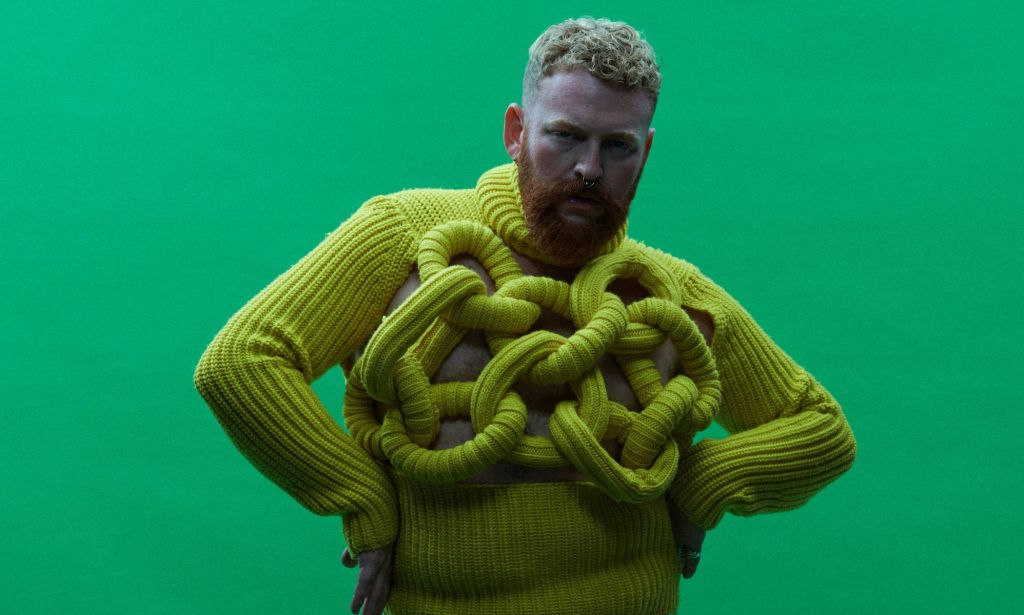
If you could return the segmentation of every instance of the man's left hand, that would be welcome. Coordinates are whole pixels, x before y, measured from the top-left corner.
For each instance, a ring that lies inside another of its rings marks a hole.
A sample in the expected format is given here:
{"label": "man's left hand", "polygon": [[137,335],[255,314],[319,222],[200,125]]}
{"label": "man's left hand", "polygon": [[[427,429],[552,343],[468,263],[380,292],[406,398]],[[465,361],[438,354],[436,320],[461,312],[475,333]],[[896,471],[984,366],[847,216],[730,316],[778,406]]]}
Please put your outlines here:
{"label": "man's left hand", "polygon": [[704,529],[691,522],[681,510],[669,499],[669,507],[670,517],[677,548],[677,552],[683,577],[687,579],[693,577],[700,562],[701,552],[706,533]]}

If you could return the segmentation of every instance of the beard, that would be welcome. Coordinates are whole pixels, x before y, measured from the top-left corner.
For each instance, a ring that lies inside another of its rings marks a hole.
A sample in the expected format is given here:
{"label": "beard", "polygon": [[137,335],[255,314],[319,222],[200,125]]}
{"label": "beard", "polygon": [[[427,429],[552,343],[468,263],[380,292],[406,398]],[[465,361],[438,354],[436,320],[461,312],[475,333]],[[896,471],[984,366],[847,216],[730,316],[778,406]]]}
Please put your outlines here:
{"label": "beard", "polygon": [[[561,263],[577,265],[584,263],[600,253],[626,223],[630,204],[635,195],[640,178],[640,172],[623,199],[617,199],[607,191],[600,181],[593,187],[585,188],[581,179],[547,182],[538,180],[528,154],[525,137],[517,163],[519,187],[525,224],[530,236],[543,255]],[[558,209],[560,204],[573,197],[585,199],[597,205],[600,212],[599,217],[586,223],[570,223],[562,219]]]}

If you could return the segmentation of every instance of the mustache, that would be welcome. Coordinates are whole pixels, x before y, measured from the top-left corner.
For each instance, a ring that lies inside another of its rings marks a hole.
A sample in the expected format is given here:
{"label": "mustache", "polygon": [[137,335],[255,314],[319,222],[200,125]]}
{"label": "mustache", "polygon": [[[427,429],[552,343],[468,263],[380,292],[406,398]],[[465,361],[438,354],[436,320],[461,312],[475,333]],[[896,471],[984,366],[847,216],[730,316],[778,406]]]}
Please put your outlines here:
{"label": "mustache", "polygon": [[617,208],[616,200],[605,188],[602,183],[598,182],[592,186],[585,186],[581,177],[574,180],[566,180],[558,181],[546,187],[544,191],[547,198],[554,200],[564,200],[570,198],[578,198],[590,200],[605,208]]}

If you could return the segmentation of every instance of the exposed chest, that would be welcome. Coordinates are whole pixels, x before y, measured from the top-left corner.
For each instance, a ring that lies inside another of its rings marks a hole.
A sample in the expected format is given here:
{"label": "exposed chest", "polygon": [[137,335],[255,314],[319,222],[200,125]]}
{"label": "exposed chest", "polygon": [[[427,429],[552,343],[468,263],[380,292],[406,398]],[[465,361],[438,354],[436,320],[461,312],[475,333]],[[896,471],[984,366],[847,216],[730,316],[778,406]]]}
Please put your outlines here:
{"label": "exposed chest", "polygon": [[[482,331],[469,331],[446,357],[431,378],[432,383],[476,381],[493,356]],[[528,416],[526,435],[549,436],[548,422],[557,402],[574,399],[575,394],[568,384],[545,386],[516,382],[512,388],[521,397],[527,408]],[[508,463],[500,463],[469,480],[475,482],[525,482],[583,480],[577,468],[529,468]],[[608,399],[632,411],[640,411],[639,403],[615,358],[606,355],[600,358],[597,366],[602,374]],[[471,422],[467,418],[443,419],[438,436],[430,447],[434,449],[450,448],[471,440],[475,436]],[[677,355],[675,347],[667,340],[652,352],[651,357],[664,384],[676,371]],[[531,329],[549,331],[568,338],[575,332],[574,324],[549,310],[543,310]],[[571,283],[576,271],[548,267],[517,255],[517,260],[525,275],[544,276]],[[634,280],[621,279],[612,283],[608,290],[621,298],[626,305],[648,296],[646,289]],[[419,274],[414,271],[394,296],[388,308],[388,314],[398,308],[420,285]],[[484,281],[490,294],[494,292],[494,284],[481,265],[470,257],[456,257],[451,263],[465,266],[477,272]],[[619,444],[611,439],[600,443],[613,456],[618,456]]]}

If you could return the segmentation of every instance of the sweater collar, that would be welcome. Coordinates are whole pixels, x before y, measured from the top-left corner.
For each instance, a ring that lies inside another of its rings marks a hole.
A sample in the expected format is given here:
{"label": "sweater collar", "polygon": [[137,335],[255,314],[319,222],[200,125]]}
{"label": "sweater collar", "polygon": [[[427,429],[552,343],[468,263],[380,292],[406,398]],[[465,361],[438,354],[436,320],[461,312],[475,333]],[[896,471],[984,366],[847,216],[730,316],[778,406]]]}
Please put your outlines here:
{"label": "sweater collar", "polygon": [[[541,252],[528,232],[523,215],[518,179],[518,171],[514,162],[493,168],[486,172],[479,178],[476,188],[477,198],[484,221],[499,237],[511,249],[532,259],[548,264],[562,266],[567,264]],[[600,254],[606,254],[615,250],[626,236],[626,224],[601,249]]]}

